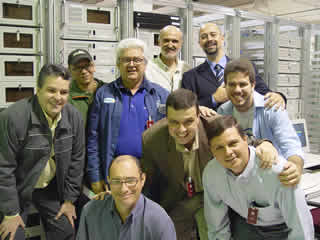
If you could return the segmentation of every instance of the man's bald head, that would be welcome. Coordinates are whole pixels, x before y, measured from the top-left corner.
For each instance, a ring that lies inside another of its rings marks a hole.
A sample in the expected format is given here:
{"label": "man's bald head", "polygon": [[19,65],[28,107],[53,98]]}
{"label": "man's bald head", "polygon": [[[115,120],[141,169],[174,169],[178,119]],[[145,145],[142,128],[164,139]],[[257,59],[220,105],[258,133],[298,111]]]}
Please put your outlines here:
{"label": "man's bald head", "polygon": [[166,26],[160,30],[159,40],[159,44],[161,49],[161,56],[167,60],[171,59],[176,59],[181,49],[183,41],[183,34],[180,29],[172,25],[167,25],[169,26]]}
{"label": "man's bald head", "polygon": [[214,61],[217,56],[220,55],[224,55],[224,51],[223,47],[224,43],[224,37],[219,27],[214,23],[205,23],[207,24],[203,24],[200,28],[199,35],[199,44],[200,46],[206,54],[209,59],[209,60]]}

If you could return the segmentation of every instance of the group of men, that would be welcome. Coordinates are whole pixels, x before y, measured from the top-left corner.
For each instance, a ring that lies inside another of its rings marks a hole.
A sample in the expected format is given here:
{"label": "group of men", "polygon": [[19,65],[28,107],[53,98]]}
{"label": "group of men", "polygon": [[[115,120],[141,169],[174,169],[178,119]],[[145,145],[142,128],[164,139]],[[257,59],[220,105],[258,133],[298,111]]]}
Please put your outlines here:
{"label": "group of men", "polygon": [[[124,39],[117,46],[116,61],[121,76],[107,85],[94,77],[95,67],[93,59],[86,50],[76,49],[69,54],[68,67],[71,74],[63,67],[55,64],[46,65],[40,70],[36,96],[19,101],[0,113],[0,239],[24,239],[24,228],[29,208],[33,205],[38,209],[48,239],[74,239],[76,212],[77,202],[83,185],[87,185],[96,194],[105,200],[93,200],[83,208],[77,235],[78,240],[99,239],[228,239],[257,239],[313,239],[314,232],[311,216],[298,183],[302,174],[303,160],[301,145],[285,110],[285,97],[280,93],[271,92],[259,76],[250,62],[245,59],[232,60],[225,55],[223,45],[224,37],[218,26],[208,22],[199,29],[199,44],[208,57],[204,63],[192,69],[178,57],[183,41],[183,33],[174,26],[167,26],[160,31],[159,41],[161,52],[157,58],[148,61],[145,57],[146,46],[143,41],[136,39]],[[213,110],[220,114],[233,116],[218,116]]]}

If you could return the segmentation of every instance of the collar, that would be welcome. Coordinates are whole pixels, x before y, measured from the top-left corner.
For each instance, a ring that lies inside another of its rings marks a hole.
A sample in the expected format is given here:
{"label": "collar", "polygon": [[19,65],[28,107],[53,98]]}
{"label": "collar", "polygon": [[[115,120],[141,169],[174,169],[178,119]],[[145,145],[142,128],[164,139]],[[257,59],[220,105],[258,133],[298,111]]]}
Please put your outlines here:
{"label": "collar", "polygon": [[[127,219],[131,218],[129,217],[134,217],[139,216],[142,211],[143,211],[145,202],[144,199],[144,195],[141,193],[139,198],[135,206],[132,210],[130,214],[128,215]],[[110,196],[112,199],[109,209],[109,210],[111,213],[112,214],[117,214],[120,218],[120,216],[116,208],[115,204],[114,199]]]}
{"label": "collar", "polygon": [[225,69],[227,62],[227,58],[225,54],[220,60],[220,61],[216,63],[217,62],[212,62],[207,58],[206,60],[212,69],[214,69],[217,64],[218,64],[224,69]]}
{"label": "collar", "polygon": [[261,107],[264,108],[264,102],[265,104],[264,96],[255,91],[253,93],[254,107],[259,108]]}
{"label": "collar", "polygon": [[194,142],[193,142],[191,150],[188,150],[185,146],[180,144],[176,142],[176,150],[179,152],[190,152],[195,151],[199,149],[199,133],[198,128],[196,131],[195,138]]}
{"label": "collar", "polygon": [[[139,85],[139,89],[143,88],[147,90],[148,92],[153,93],[155,91],[154,87],[151,82],[146,79],[144,75],[144,77],[143,80],[140,86]],[[127,89],[123,86],[121,77],[120,77],[115,81],[115,85],[114,85],[116,89],[118,89],[121,94],[121,92],[122,89]]]}
{"label": "collar", "polygon": [[[160,68],[166,72],[169,71],[169,67],[164,63],[160,57],[161,54],[153,60]],[[177,57],[176,59],[176,63],[177,65],[175,73],[178,73],[182,71],[183,61],[180,61]]]}
{"label": "collar", "polygon": [[[71,97],[73,99],[83,98],[87,98],[93,94],[91,93],[89,93],[80,89],[77,84],[75,80],[72,80],[71,83],[69,97]],[[98,79],[94,78],[94,82],[95,80],[97,83],[97,88],[96,90],[101,87],[104,83],[104,82]]]}

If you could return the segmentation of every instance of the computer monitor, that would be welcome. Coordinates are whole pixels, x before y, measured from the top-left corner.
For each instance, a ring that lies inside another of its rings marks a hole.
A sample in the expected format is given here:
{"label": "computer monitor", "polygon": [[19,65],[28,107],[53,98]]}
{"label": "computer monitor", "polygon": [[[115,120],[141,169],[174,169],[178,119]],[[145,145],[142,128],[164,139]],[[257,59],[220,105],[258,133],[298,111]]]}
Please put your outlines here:
{"label": "computer monitor", "polygon": [[305,119],[296,119],[291,121],[295,130],[300,140],[302,147],[304,151],[305,152],[309,152],[309,141],[308,136],[307,127]]}

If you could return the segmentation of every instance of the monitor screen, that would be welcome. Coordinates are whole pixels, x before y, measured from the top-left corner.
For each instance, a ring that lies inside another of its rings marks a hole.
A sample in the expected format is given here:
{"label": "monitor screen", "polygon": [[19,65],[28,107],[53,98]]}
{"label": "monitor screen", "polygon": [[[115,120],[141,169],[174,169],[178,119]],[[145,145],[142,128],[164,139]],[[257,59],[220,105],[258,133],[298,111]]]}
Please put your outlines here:
{"label": "monitor screen", "polygon": [[303,123],[293,123],[293,126],[300,140],[302,147],[306,147],[307,145],[307,141],[305,129],[305,124]]}

